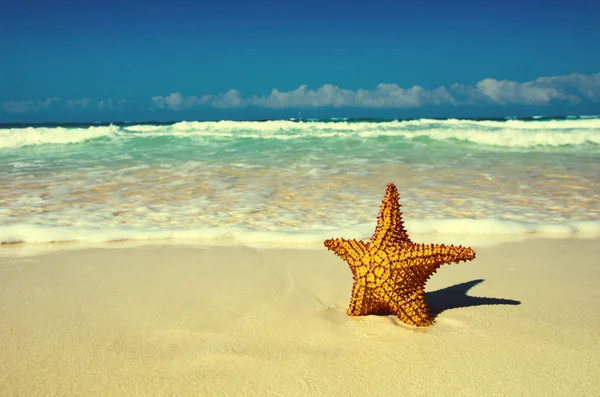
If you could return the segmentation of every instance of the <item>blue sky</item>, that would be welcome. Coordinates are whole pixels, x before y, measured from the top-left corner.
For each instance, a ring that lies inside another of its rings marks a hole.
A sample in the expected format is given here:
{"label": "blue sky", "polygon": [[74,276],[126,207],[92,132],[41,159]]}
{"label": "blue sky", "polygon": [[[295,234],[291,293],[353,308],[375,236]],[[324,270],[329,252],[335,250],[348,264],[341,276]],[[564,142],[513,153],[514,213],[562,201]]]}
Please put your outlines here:
{"label": "blue sky", "polygon": [[596,1],[373,1],[222,1],[211,3],[201,1],[19,0],[3,5],[0,15],[0,121],[156,120],[295,117],[301,110],[304,116],[389,117],[463,117],[550,114],[600,114],[600,27],[600,3]]}

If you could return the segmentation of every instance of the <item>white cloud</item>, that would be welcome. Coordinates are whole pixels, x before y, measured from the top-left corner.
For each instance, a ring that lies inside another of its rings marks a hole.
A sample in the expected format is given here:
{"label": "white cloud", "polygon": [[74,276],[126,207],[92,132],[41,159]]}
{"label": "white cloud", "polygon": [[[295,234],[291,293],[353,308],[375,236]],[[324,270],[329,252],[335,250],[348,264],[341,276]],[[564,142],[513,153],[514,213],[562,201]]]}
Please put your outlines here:
{"label": "white cloud", "polygon": [[444,87],[433,90],[426,90],[421,87],[417,86],[408,89],[404,89],[395,84],[388,84],[382,83],[377,86],[375,90],[369,90],[361,89],[354,91],[327,84],[316,90],[310,90],[304,85],[293,91],[281,92],[275,89],[267,96],[249,98],[244,104],[272,108],[296,108],[319,107],[355,107],[378,108],[407,108],[417,107],[429,104],[454,104],[454,99]]}
{"label": "white cloud", "polygon": [[53,104],[60,101],[60,99],[56,97],[52,97],[46,99],[42,101],[25,100],[19,101],[15,101],[5,102],[2,107],[2,111],[9,113],[28,113],[35,112],[47,109]]}
{"label": "white cloud", "polygon": [[475,103],[486,102],[505,105],[510,104],[545,105],[556,99],[561,100],[568,100],[576,103],[579,99],[575,96],[569,95],[555,87],[551,85],[547,85],[539,84],[535,81],[522,83],[506,80],[499,81],[491,78],[487,78],[478,82],[475,87],[462,86],[456,84],[452,86],[456,93],[467,93],[467,103]]}
{"label": "white cloud", "polygon": [[[373,89],[363,89],[351,90],[328,84],[324,85],[317,89],[309,89],[305,84],[291,91],[272,90],[268,95],[244,97],[239,91],[234,89],[215,95],[185,96],[177,91],[166,96],[155,96],[151,98],[155,108],[169,109],[178,111],[200,106],[210,106],[216,108],[241,108],[251,106],[274,109],[293,108],[345,107],[364,108],[416,108],[424,106],[489,104],[504,105],[546,105],[556,102],[565,102],[576,104],[583,101],[600,102],[600,73],[587,75],[573,74],[560,76],[542,77],[526,82],[520,82],[487,78],[480,81],[473,85],[453,84],[448,87],[442,86],[430,90],[419,86],[404,88],[392,83],[381,83]],[[61,101],[56,96],[39,101],[30,100],[10,101],[2,104],[2,111],[8,113],[30,113],[44,110]],[[96,105],[97,109],[113,109],[124,106],[129,102],[124,98],[116,100],[110,98],[97,101]],[[77,100],[68,100],[64,102],[70,109],[81,110],[88,108],[91,102],[89,98],[85,97]]]}
{"label": "white cloud", "polygon": [[161,96],[155,96],[151,98],[153,103],[156,108],[168,108],[174,110],[181,110],[190,108],[199,105],[204,104],[206,96],[199,98],[195,96],[184,97],[181,93],[177,92],[176,93],[172,93],[165,97]]}
{"label": "white cloud", "polygon": [[213,107],[222,108],[237,108],[241,107],[246,106],[244,102],[241,97],[241,93],[235,89],[231,89],[226,93],[215,96],[206,96],[202,97],[203,103],[210,103]]}
{"label": "white cloud", "polygon": [[[166,105],[171,108],[176,110],[181,108],[184,107],[184,100],[183,96],[179,93],[174,93],[165,98]],[[192,98],[188,98],[188,103],[191,99]]]}
{"label": "white cloud", "polygon": [[67,100],[67,106],[72,109],[86,109],[90,102],[89,98],[84,97],[78,100]]}
{"label": "white cloud", "polygon": [[127,103],[127,99],[123,98],[120,99],[114,102],[112,98],[108,98],[107,100],[99,100],[97,104],[97,108],[101,110],[104,109],[112,110],[115,106],[115,102],[116,102],[116,106],[123,106]]}
{"label": "white cloud", "polygon": [[156,108],[168,108],[174,110],[181,110],[188,109],[195,106],[208,104],[208,105],[219,108],[234,108],[244,106],[242,102],[241,95],[238,91],[233,89],[225,93],[214,95],[205,95],[201,97],[191,96],[185,97],[179,92],[172,93],[167,96],[155,96],[151,98]]}
{"label": "white cloud", "polygon": [[581,99],[586,99],[598,102],[600,101],[600,73],[588,75],[572,74],[563,76],[547,77],[541,77],[533,81],[533,83],[539,86],[549,86],[554,87],[565,93]]}
{"label": "white cloud", "polygon": [[156,107],[177,110],[188,109],[195,106],[206,105],[219,108],[237,108],[251,106],[277,109],[288,108],[345,107],[380,108],[414,108],[429,105],[457,105],[487,104],[508,105],[512,104],[529,105],[546,105],[556,101],[566,101],[572,103],[577,103],[583,100],[600,101],[600,73],[589,75],[575,74],[551,77],[541,77],[532,81],[519,83],[515,81],[486,78],[472,86],[455,83],[448,88],[441,86],[434,89],[426,89],[422,87],[401,88],[397,84],[381,83],[373,90],[365,89],[351,90],[328,84],[312,91],[305,84],[292,91],[280,91],[274,88],[269,95],[243,98],[240,92],[234,89],[217,95],[192,96],[186,97],[179,93],[172,93],[166,97],[160,96],[151,97]]}
{"label": "white cloud", "polygon": [[[5,102],[1,108],[3,112],[10,113],[29,113],[41,111],[46,109],[62,101],[57,97],[51,97],[42,101],[26,100]],[[127,104],[127,100],[124,98],[114,101],[111,97],[107,99],[99,100],[95,105],[97,109],[112,109],[121,107]],[[85,97],[75,100],[67,100],[63,102],[63,105],[73,110],[83,110],[89,107],[92,103],[90,98]]]}

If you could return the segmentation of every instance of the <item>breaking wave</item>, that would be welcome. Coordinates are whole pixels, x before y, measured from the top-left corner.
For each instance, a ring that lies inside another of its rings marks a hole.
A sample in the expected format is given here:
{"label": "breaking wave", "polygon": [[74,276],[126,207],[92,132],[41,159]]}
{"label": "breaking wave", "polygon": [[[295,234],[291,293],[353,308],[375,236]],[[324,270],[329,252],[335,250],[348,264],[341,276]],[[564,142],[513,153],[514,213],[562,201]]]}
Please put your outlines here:
{"label": "breaking wave", "polygon": [[422,138],[438,141],[454,141],[499,148],[529,148],[542,147],[546,148],[587,145],[600,145],[600,118],[582,118],[572,119],[499,120],[465,120],[453,119],[441,120],[427,119],[395,121],[360,121],[338,120],[302,122],[280,120],[266,121],[226,121],[210,122],[186,121],[169,124],[131,124],[96,126],[57,126],[0,128],[0,148],[16,148],[35,145],[56,145],[79,144],[100,138],[111,140],[124,140],[149,138],[159,136],[183,137],[190,138],[196,137],[220,139],[271,139],[286,140],[309,139],[372,139],[382,137],[395,137],[406,140]]}

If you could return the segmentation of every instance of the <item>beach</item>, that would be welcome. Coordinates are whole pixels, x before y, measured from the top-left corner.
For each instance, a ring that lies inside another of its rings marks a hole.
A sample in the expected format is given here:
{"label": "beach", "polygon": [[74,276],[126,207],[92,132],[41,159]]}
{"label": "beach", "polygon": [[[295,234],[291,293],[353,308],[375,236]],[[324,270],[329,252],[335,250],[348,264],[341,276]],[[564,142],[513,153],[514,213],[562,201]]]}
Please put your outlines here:
{"label": "beach", "polygon": [[514,2],[196,2],[34,2],[9,2],[1,8],[0,119],[0,397],[415,397],[600,397],[600,51],[600,8],[589,1],[538,3]]}
{"label": "beach", "polygon": [[403,325],[393,316],[348,317],[346,313],[353,279],[346,263],[324,248],[255,248],[237,245],[103,243],[93,247],[80,247],[74,243],[47,245],[44,252],[30,252],[28,243],[0,246],[0,396],[172,396],[195,395],[233,396],[430,395],[493,396],[593,396],[600,387],[600,333],[600,273],[597,266],[600,249],[599,239],[538,238],[495,245],[473,246],[478,256],[471,262],[442,266],[426,285],[426,299],[436,318],[433,326],[420,328]]}
{"label": "beach", "polygon": [[[4,125],[0,130],[0,396],[397,396],[589,396],[597,394],[600,350],[600,275],[597,264],[600,253],[600,117],[565,117],[561,118],[476,120],[462,119],[373,120],[349,119],[90,124]],[[373,234],[387,183],[398,186],[403,224],[414,243],[461,244],[476,249],[476,258],[470,262],[442,266],[426,284],[426,299],[436,320],[432,327],[412,328],[392,316],[347,317],[353,281],[349,265],[324,247],[325,238],[368,239]]]}

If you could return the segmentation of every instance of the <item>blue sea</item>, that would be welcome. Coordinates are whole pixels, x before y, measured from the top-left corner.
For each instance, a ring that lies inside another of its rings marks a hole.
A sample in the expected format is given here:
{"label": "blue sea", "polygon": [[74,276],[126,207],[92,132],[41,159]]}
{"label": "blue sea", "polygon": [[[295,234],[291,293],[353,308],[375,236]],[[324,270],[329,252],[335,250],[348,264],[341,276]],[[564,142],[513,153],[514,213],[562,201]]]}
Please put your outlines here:
{"label": "blue sea", "polygon": [[492,240],[532,236],[573,237],[600,236],[600,117],[569,117],[485,120],[453,119],[377,120],[349,119],[139,123],[68,125],[0,125],[0,239],[1,243],[92,242],[165,239],[225,243],[288,245],[314,245],[329,237],[370,238],[387,182],[396,183],[408,233],[455,240],[463,236],[482,236]]}

